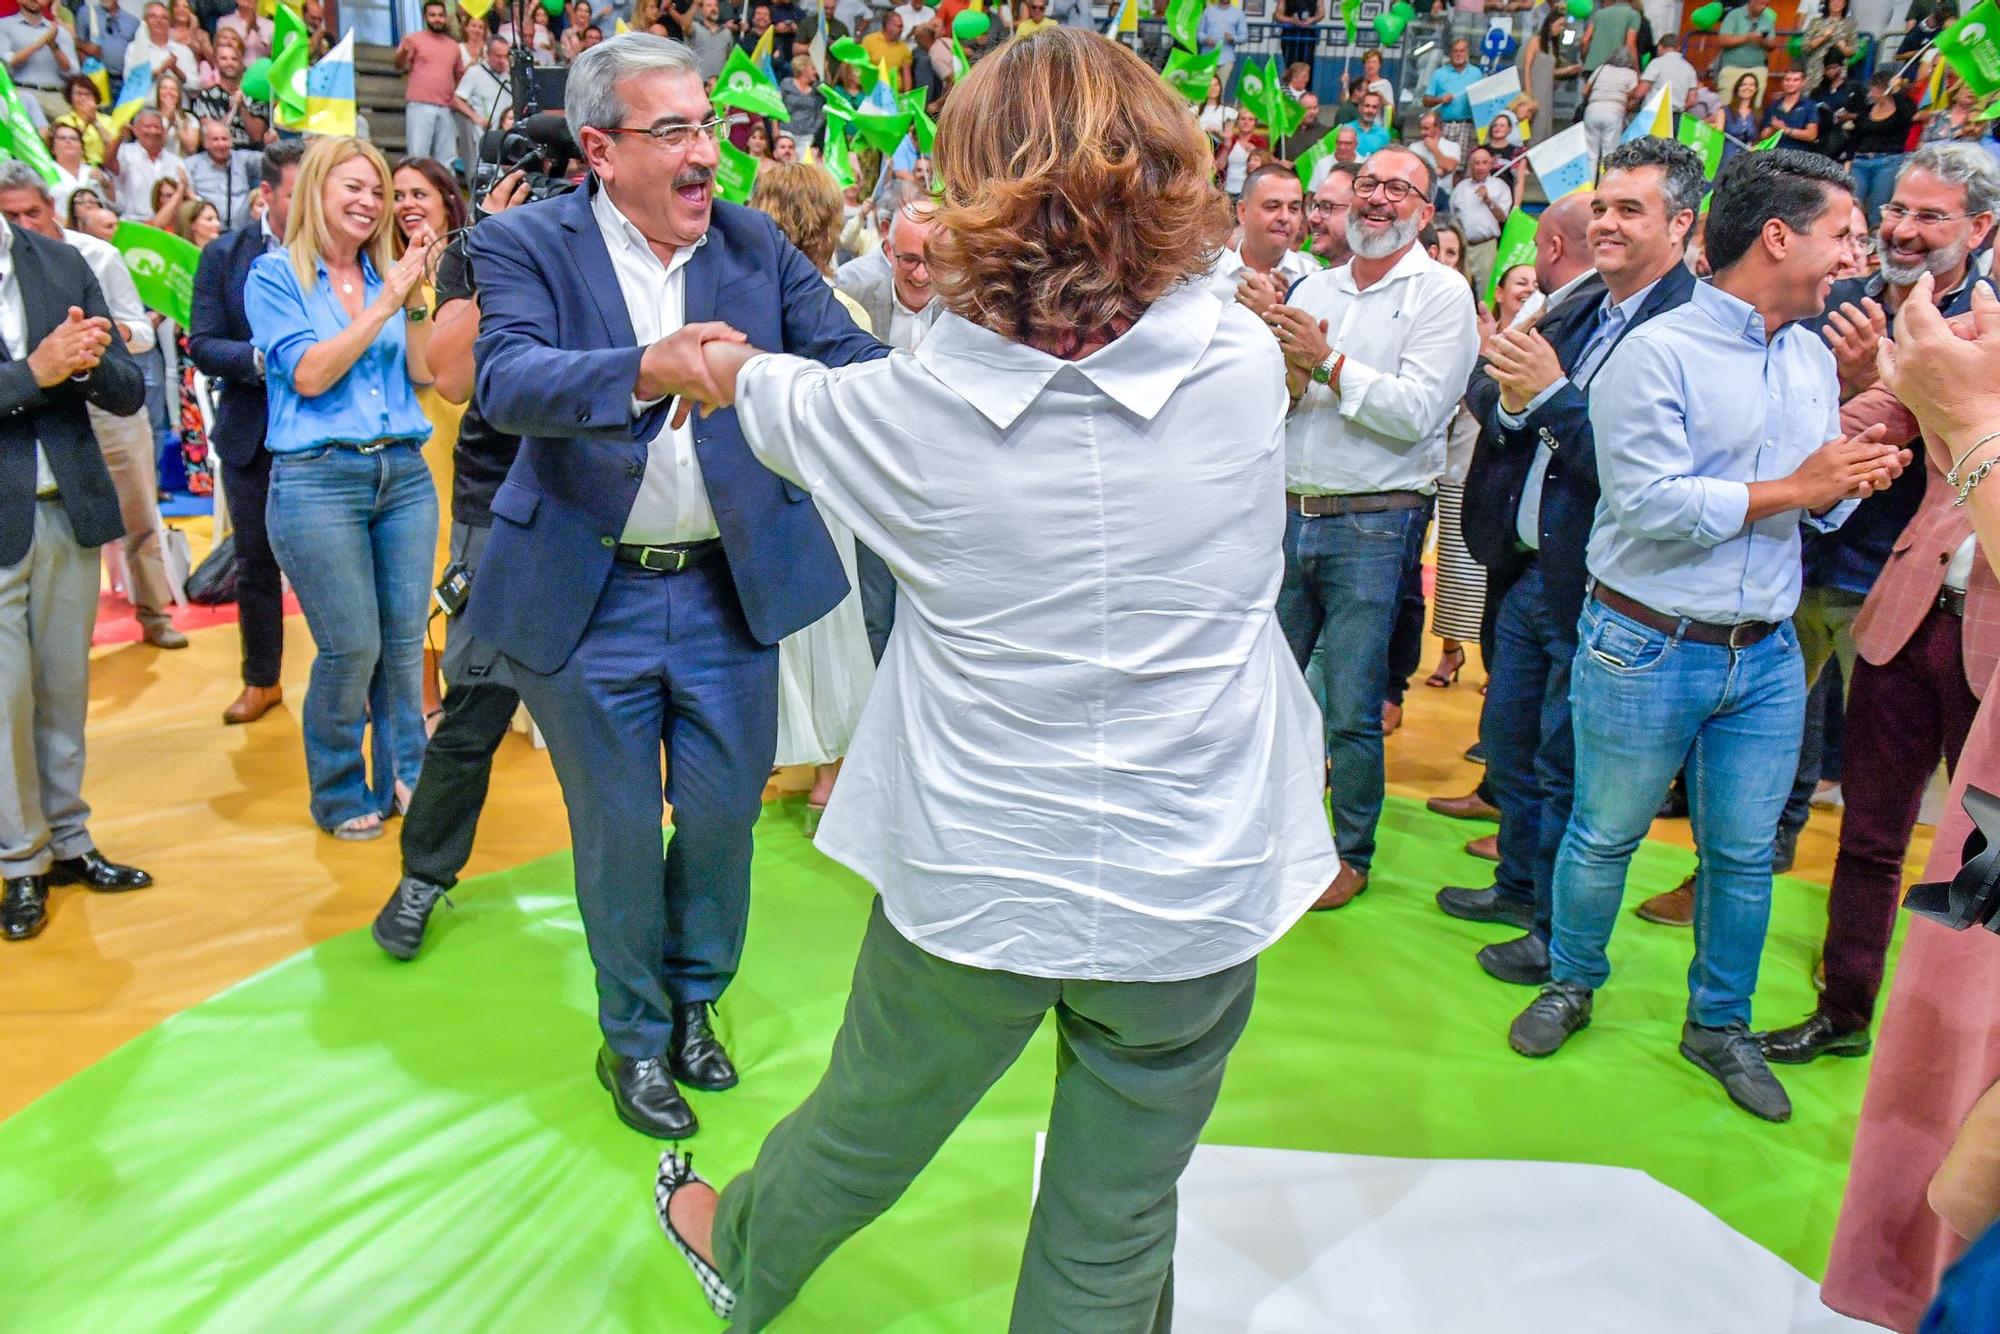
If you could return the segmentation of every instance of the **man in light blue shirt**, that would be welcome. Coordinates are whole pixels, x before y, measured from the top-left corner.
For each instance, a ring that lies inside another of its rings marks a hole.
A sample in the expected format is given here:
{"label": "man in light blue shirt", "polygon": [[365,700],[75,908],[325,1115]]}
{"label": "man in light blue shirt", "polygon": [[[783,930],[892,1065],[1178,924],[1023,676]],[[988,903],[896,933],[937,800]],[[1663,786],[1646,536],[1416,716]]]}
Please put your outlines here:
{"label": "man in light blue shirt", "polygon": [[1457,38],[1450,44],[1447,63],[1436,67],[1426,85],[1422,101],[1425,107],[1438,109],[1443,135],[1459,146],[1461,162],[1466,159],[1477,142],[1471,107],[1466,90],[1486,76],[1470,62],[1470,42],[1464,38]]}
{"label": "man in light blue shirt", "polygon": [[1590,1022],[1593,992],[1609,978],[1606,947],[1620,907],[1629,861],[1682,764],[1689,774],[1694,838],[1702,853],[1696,888],[1696,949],[1681,1054],[1720,1082],[1738,1105],[1767,1120],[1787,1121],[1791,1104],[1750,1034],[1748,1020],[1768,920],[1774,832],[1793,776],[1804,721],[1805,671],[1790,618],[1800,594],[1800,524],[1836,528],[1859,498],[1892,482],[1910,455],[1880,445],[1878,429],[1842,438],[1836,365],[1822,341],[1794,322],[1820,315],[1835,271],[1851,255],[1853,200],[1849,176],[1824,156],[1780,150],[1734,158],[1716,182],[1705,239],[1715,276],[1684,304],[1649,321],[1619,342],[1589,386],[1601,495],[1586,555],[1592,591],[1582,613],[1570,687],[1576,753],[1574,806],[1553,868],[1552,980],[1511,1026],[1510,1045],[1526,1056],[1547,1056]]}
{"label": "man in light blue shirt", "polygon": [[127,48],[139,32],[139,20],[115,3],[107,3],[103,0],[86,0],[72,7],[75,18],[75,48],[80,57],[98,60],[103,64],[114,102],[121,86]]}
{"label": "man in light blue shirt", "polygon": [[1247,20],[1241,8],[1227,0],[1211,0],[1203,12],[1198,24],[1197,41],[1199,53],[1220,51],[1216,73],[1227,96],[1231,85],[1231,74],[1237,59],[1237,48],[1249,40]]}

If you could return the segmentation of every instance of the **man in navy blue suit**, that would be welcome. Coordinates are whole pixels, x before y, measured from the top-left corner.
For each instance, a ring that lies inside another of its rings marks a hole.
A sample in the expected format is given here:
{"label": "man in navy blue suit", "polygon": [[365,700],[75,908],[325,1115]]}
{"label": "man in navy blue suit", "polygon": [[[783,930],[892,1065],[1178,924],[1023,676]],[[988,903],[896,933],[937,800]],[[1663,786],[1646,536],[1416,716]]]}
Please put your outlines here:
{"label": "man in navy blue suit", "polygon": [[216,419],[212,436],[223,466],[224,492],[234,535],[243,690],[223,714],[226,724],[254,722],[279,701],[283,631],[282,579],[264,527],[272,458],[264,448],[267,407],[261,356],[253,345],[243,299],[250,266],[257,257],[282,246],[291,194],[305,146],[304,139],[276,142],[264,151],[260,188],[265,214],[203,249],[194,280],[189,346],[192,361],[214,382]]}
{"label": "man in navy blue suit", "polygon": [[1482,397],[1482,437],[1467,481],[1464,526],[1468,547],[1489,569],[1494,648],[1480,733],[1487,753],[1487,783],[1500,810],[1503,857],[1532,872],[1532,902],[1502,889],[1442,889],[1438,904],[1455,917],[1520,926],[1526,935],[1479,950],[1480,966],[1500,980],[1531,986],[1548,980],[1553,861],[1570,814],[1575,763],[1567,689],[1587,580],[1584,556],[1599,497],[1594,435],[1588,411],[1588,383],[1619,341],[1639,324],[1686,302],[1696,281],[1683,262],[1685,242],[1704,188],[1700,159],[1685,145],[1648,137],[1621,146],[1608,156],[1587,232],[1596,272],[1548,314],[1540,329],[1506,331],[1490,342],[1486,372],[1500,392]]}
{"label": "man in navy blue suit", "polygon": [[[494,526],[471,593],[465,628],[493,647],[547,739],[570,814],[578,897],[597,977],[604,1044],[597,1070],[626,1124],[662,1139],[692,1135],[697,1122],[674,1081],[709,1091],[732,1087],[738,1074],[712,1030],[709,1012],[736,972],[747,920],[752,834],[776,748],[777,642],[829,612],[848,591],[830,537],[806,493],[768,471],[748,451],[733,410],[689,419],[668,394],[708,386],[700,343],[724,335],[838,366],[887,354],[837,304],[828,283],[763,214],[712,200],[719,128],[691,49],[664,39],[629,33],[589,49],[570,67],[565,116],[594,177],[582,190],[481,222],[469,245],[482,290],[476,394],[486,418],[524,444],[492,503]],[[675,829],[662,863],[662,748]]]}

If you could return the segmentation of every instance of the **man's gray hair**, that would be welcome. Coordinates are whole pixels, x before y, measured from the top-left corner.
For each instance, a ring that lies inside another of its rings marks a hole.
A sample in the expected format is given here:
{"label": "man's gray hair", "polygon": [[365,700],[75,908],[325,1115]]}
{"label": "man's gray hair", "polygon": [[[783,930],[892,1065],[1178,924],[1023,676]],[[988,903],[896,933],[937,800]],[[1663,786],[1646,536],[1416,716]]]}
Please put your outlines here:
{"label": "man's gray hair", "polygon": [[1914,170],[1924,170],[1942,182],[1962,188],[1965,195],[1964,211],[1969,215],[2000,211],[2000,166],[1986,150],[1972,143],[1933,143],[1921,147],[1909,155],[1897,175],[1898,185]]}
{"label": "man's gray hair", "polygon": [[580,145],[582,128],[611,129],[620,124],[626,111],[617,94],[617,85],[632,76],[659,71],[682,72],[701,80],[699,63],[691,47],[650,33],[636,32],[615,36],[583,51],[571,65],[565,87],[565,117],[572,136]]}
{"label": "man's gray hair", "polygon": [[26,189],[35,191],[45,199],[53,202],[53,195],[47,183],[35,169],[20,160],[9,159],[0,162],[0,192]]}

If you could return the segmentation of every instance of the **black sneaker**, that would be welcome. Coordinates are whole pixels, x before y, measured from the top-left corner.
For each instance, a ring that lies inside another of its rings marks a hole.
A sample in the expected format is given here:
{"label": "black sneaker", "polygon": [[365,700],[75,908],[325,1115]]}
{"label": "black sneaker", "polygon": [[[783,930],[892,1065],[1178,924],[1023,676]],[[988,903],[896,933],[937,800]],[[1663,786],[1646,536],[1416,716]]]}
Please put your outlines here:
{"label": "black sneaker", "polygon": [[1548,943],[1531,932],[1515,939],[1486,946],[1477,952],[1476,958],[1482,969],[1497,980],[1522,986],[1540,986],[1552,980]]}
{"label": "black sneaker", "polygon": [[392,957],[406,961],[414,958],[422,946],[429,917],[440,897],[450,904],[446,888],[406,874],[377,916],[370,931],[375,942]]}
{"label": "black sneaker", "polygon": [[1774,839],[1773,860],[1772,870],[1774,875],[1789,873],[1795,867],[1798,839],[1801,831],[1797,828],[1780,826]]}
{"label": "black sneaker", "polygon": [[1537,998],[1518,1016],[1510,1027],[1509,1044],[1517,1053],[1532,1057],[1544,1057],[1557,1051],[1568,1038],[1590,1024],[1593,991],[1577,985],[1552,981],[1543,986]]}
{"label": "black sneaker", "polygon": [[1786,1091],[1770,1070],[1763,1052],[1745,1024],[1737,1023],[1716,1029],[1686,1022],[1679,1050],[1689,1061],[1719,1081],[1735,1104],[1764,1120],[1781,1123],[1789,1120],[1793,1111]]}

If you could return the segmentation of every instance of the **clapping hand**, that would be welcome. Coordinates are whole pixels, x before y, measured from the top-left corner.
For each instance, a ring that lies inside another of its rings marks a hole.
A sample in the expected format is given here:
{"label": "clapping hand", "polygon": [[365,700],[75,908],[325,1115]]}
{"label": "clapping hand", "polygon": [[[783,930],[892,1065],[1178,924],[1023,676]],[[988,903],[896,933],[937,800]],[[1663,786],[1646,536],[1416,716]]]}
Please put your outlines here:
{"label": "clapping hand", "polygon": [[1850,396],[1872,386],[1878,377],[1876,350],[1886,331],[1886,317],[1882,308],[1874,299],[1865,297],[1860,304],[1846,303],[1839,308],[1828,312],[1823,334],[1836,359],[1839,375]]}
{"label": "clapping hand", "polygon": [[382,295],[378,299],[392,303],[392,308],[409,306],[412,293],[417,291],[427,272],[429,260],[429,247],[435,238],[431,228],[425,224],[409,237],[405,252],[383,277]]}
{"label": "clapping hand", "polygon": [[1277,303],[1264,312],[1265,321],[1277,337],[1288,365],[1298,372],[1307,373],[1326,362],[1332,353],[1327,337],[1328,325],[1326,321],[1316,319],[1303,309]]}
{"label": "clapping hand", "polygon": [[1255,314],[1262,316],[1274,306],[1282,303],[1285,293],[1284,288],[1276,277],[1254,270],[1249,270],[1244,273],[1237,290],[1237,301]]}
{"label": "clapping hand", "polygon": [[27,362],[38,386],[45,389],[53,387],[71,378],[94,370],[110,344],[112,333],[110,320],[104,317],[86,317],[81,308],[71,306],[65,320],[51,330],[28,356]]}
{"label": "clapping hand", "polygon": [[1519,415],[1538,396],[1565,374],[1554,348],[1537,329],[1509,329],[1496,332],[1484,349],[1488,360],[1485,373],[1501,387],[1501,405],[1506,411]]}
{"label": "clapping hand", "polygon": [[1924,274],[1903,302],[1895,335],[1878,343],[1877,360],[1881,380],[1916,416],[1935,459],[1942,450],[1941,469],[1950,469],[1958,452],[1970,447],[1979,436],[2000,426],[2000,300],[1985,283],[1975,284],[1969,317],[1947,322],[1934,306],[1934,277]]}
{"label": "clapping hand", "polygon": [[1800,489],[1800,506],[1816,514],[1823,513],[1844,500],[1861,499],[1887,488],[1911,461],[1911,452],[1883,444],[1884,427],[1878,423],[1856,433],[1826,442],[1800,465],[1790,478]]}

